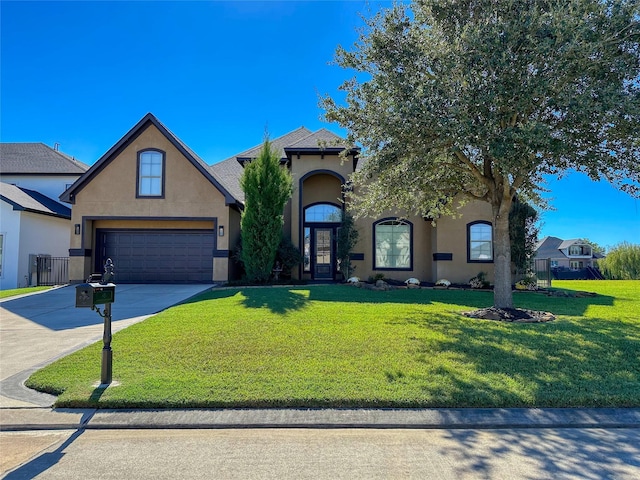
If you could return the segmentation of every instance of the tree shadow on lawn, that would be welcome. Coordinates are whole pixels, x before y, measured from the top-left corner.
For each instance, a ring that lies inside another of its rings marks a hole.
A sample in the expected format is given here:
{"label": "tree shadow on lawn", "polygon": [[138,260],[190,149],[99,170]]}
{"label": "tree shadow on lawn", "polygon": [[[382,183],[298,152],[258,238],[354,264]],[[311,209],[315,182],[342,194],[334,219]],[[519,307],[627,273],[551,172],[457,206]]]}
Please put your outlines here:
{"label": "tree shadow on lawn", "polygon": [[[438,303],[467,308],[483,308],[493,305],[493,292],[466,290],[400,289],[385,291],[374,291],[357,288],[349,285],[322,285],[320,286],[278,287],[247,287],[214,289],[183,302],[186,304],[232,297],[240,293],[245,297],[243,304],[249,308],[269,308],[271,312],[282,314],[304,308],[312,301],[387,304],[391,303],[425,305]],[[516,307],[538,310],[549,311],[556,315],[580,316],[584,314],[590,305],[597,305],[613,306],[614,297],[601,295],[583,298],[567,297],[551,297],[542,293],[530,292],[519,292],[513,296]]]}
{"label": "tree shadow on lawn", "polygon": [[188,300],[184,304],[198,303],[199,302],[233,297],[239,294],[243,297],[242,303],[244,307],[257,309],[262,308],[268,308],[272,313],[281,314],[304,308],[309,302],[305,288],[277,287],[266,286],[262,287],[251,287],[227,288],[213,289]]}
{"label": "tree shadow on lawn", "polygon": [[[423,327],[433,331],[441,331],[445,337],[438,340],[413,337],[415,360],[433,368],[423,379],[425,394],[440,406],[562,407],[575,406],[614,406],[627,407],[640,405],[640,325],[590,318],[579,321],[538,324],[518,324],[467,319],[457,320],[445,315],[438,315],[423,322]],[[433,362],[438,355],[450,361]]]}
{"label": "tree shadow on lawn", "polygon": [[[306,287],[310,292],[309,299],[315,301],[369,303],[391,303],[425,305],[438,303],[467,308],[484,308],[493,305],[493,292],[466,290],[412,289],[401,289],[385,291],[371,291],[344,285],[335,285],[328,287]],[[600,295],[593,297],[552,297],[540,292],[516,292],[513,297],[516,307],[534,310],[549,311],[556,315],[583,316],[591,305],[613,306],[615,298],[610,296]]]}

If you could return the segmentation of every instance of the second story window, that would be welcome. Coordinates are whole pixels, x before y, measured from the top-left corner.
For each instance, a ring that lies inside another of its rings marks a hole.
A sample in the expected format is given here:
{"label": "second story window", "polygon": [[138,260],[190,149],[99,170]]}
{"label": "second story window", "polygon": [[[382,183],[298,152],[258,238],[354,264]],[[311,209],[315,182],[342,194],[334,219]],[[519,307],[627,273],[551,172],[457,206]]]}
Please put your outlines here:
{"label": "second story window", "polygon": [[146,150],[138,153],[138,178],[137,197],[164,197],[164,153],[160,151],[150,150]]}

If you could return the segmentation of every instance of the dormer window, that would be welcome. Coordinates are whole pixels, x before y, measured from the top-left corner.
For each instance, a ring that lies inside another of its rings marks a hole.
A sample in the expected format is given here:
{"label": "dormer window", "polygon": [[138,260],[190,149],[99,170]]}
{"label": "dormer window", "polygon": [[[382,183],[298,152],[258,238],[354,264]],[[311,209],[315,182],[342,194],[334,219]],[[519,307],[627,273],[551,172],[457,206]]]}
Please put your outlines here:
{"label": "dormer window", "polygon": [[573,245],[569,247],[569,256],[587,256],[592,255],[590,251],[591,247],[587,245]]}
{"label": "dormer window", "polygon": [[157,150],[145,150],[138,153],[138,170],[137,193],[137,197],[141,197],[164,198],[164,178],[165,156],[164,152]]}

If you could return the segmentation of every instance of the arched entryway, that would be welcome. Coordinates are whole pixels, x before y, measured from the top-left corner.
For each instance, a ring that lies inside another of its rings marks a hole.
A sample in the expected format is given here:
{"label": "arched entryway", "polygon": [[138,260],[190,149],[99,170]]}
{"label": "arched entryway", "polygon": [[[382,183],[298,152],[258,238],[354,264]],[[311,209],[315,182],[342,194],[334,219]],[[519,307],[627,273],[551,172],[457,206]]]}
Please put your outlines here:
{"label": "arched entryway", "polygon": [[342,220],[343,211],[342,192],[343,178],[334,172],[328,171],[318,171],[307,174],[300,182],[301,228],[300,236],[304,261],[302,267],[302,277],[313,280],[335,280],[339,274],[339,270],[336,253],[337,247],[337,233]]}

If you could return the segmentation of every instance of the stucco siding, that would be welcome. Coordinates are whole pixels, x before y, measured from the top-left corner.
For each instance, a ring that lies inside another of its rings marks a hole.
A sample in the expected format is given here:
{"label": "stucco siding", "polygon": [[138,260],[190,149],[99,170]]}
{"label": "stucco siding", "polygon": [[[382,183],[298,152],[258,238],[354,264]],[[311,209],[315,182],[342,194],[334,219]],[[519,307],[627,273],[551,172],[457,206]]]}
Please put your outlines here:
{"label": "stucco siding", "polygon": [[435,243],[433,247],[433,253],[452,254],[452,260],[439,260],[434,262],[435,281],[442,279],[446,279],[454,283],[468,283],[469,279],[476,275],[481,271],[485,272],[489,281],[493,283],[493,262],[483,263],[472,263],[467,261],[467,225],[471,222],[482,220],[492,222],[491,206],[486,202],[474,202],[466,204],[457,210],[461,214],[458,218],[442,217],[435,221]]}
{"label": "stucco siding", "polygon": [[16,185],[27,189],[34,190],[59,202],[59,196],[72,184],[79,178],[79,175],[28,175],[2,174],[2,182]]}
{"label": "stucco siding", "polygon": [[[231,208],[225,204],[225,197],[154,125],[150,125],[138,137],[133,140],[76,194],[72,210],[71,249],[82,252],[91,251],[91,259],[87,262],[86,257],[76,256],[71,258],[70,272],[72,281],[80,281],[86,277],[95,261],[95,229],[207,229],[216,230],[220,224],[226,227],[228,233],[221,237],[216,234],[217,250],[228,250],[230,246],[229,212]],[[159,150],[165,153],[164,176],[164,195],[160,198],[137,198],[137,184],[138,152],[147,149]],[[228,266],[222,266],[225,260],[217,258],[214,269],[216,281],[227,281]],[[75,235],[73,228],[74,224],[81,224],[82,235]]]}
{"label": "stucco siding", "polygon": [[356,267],[354,274],[364,280],[381,273],[387,279],[403,281],[411,277],[415,277],[423,281],[431,281],[431,271],[432,267],[431,254],[431,224],[420,217],[412,216],[402,218],[412,225],[411,251],[412,269],[383,269],[375,267],[374,224],[383,219],[397,219],[398,215],[394,212],[385,212],[378,217],[374,218],[369,217],[356,219],[355,226],[359,233],[359,242],[352,252],[363,255],[364,260],[353,262]]}
{"label": "stucco siding", "polygon": [[20,238],[20,212],[14,211],[12,206],[3,201],[0,201],[0,213],[1,217],[0,228],[0,232],[3,236],[2,270],[0,274],[0,289],[4,290],[17,288],[19,286],[25,286],[25,279],[19,280],[18,273]]}

